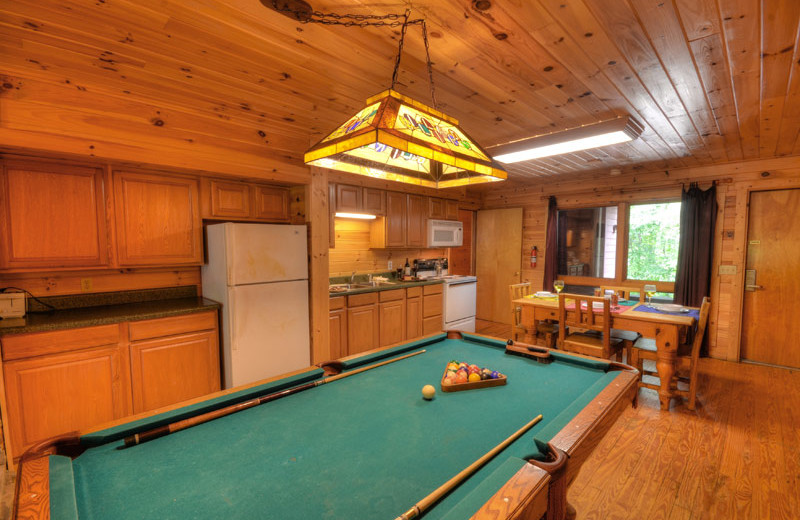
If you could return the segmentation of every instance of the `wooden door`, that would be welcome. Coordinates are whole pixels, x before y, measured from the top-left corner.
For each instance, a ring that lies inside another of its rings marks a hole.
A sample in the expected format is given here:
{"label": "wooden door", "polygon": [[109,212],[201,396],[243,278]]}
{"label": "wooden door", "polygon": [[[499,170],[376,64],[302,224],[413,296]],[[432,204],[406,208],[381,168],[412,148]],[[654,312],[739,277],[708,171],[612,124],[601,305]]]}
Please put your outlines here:
{"label": "wooden door", "polygon": [[448,274],[467,275],[472,275],[474,272],[474,256],[473,252],[474,218],[475,212],[467,210],[458,210],[457,219],[463,223],[463,239],[462,246],[458,247],[450,248],[449,265]]}
{"label": "wooden door", "polygon": [[477,317],[479,319],[502,323],[511,324],[511,317],[509,309],[509,285],[520,282],[520,277],[522,242],[522,208],[511,208],[509,209],[485,210],[477,211],[476,234]]}
{"label": "wooden door", "polygon": [[118,261],[121,266],[193,264],[203,264],[202,226],[198,202],[198,180],[189,178],[122,172],[114,172],[114,183]]}
{"label": "wooden door", "polygon": [[5,268],[69,267],[96,267],[108,265],[108,243],[103,174],[101,169],[34,162],[11,161],[5,164],[0,182],[0,221],[3,237],[0,249],[0,261]]}
{"label": "wooden door", "polygon": [[378,308],[378,303],[366,305],[355,307],[348,307],[347,312],[347,341],[348,355],[360,353],[377,347],[379,343],[379,330],[378,325],[379,321]]}
{"label": "wooden door", "polygon": [[[800,322],[796,319],[800,312],[800,284],[797,277],[800,272],[800,189],[752,192],[750,199],[745,285],[744,298],[741,352],[741,358],[745,360],[782,366],[800,367]],[[748,279],[747,273],[754,270],[755,280]]]}
{"label": "wooden door", "polygon": [[398,300],[382,302],[379,305],[379,326],[380,346],[382,347],[401,342],[405,339],[406,319],[406,300]]}

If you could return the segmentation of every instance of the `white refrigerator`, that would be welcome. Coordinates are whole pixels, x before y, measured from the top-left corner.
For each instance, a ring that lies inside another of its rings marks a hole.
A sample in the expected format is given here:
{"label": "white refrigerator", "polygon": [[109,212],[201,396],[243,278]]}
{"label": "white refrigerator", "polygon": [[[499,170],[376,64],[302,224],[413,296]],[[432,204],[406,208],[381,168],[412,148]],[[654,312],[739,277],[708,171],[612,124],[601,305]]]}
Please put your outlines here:
{"label": "white refrigerator", "polygon": [[222,223],[207,226],[207,263],[202,268],[203,295],[222,304],[222,328],[221,333],[224,388],[234,387],[309,366],[310,360],[307,235],[305,226],[289,225]]}

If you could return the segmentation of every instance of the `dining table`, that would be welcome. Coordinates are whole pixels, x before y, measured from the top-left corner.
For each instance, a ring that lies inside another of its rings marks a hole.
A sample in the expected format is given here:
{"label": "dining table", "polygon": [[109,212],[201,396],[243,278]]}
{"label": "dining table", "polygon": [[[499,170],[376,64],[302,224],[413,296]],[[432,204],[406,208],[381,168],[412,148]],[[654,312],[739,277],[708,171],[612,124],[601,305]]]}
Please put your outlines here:
{"label": "dining table", "polygon": [[[658,390],[661,409],[668,410],[674,393],[669,383],[675,374],[679,341],[696,323],[696,308],[682,308],[677,312],[659,310],[658,305],[651,306],[645,303],[621,300],[618,305],[611,307],[611,328],[639,332],[643,337],[656,339],[657,355],[656,369],[661,382]],[[535,335],[537,322],[548,321],[557,322],[560,314],[557,295],[547,296],[539,296],[532,294],[512,301],[520,306],[521,312],[520,320],[526,331],[523,342],[534,344],[536,340]],[[567,308],[566,313],[574,312],[574,305],[572,309]]]}

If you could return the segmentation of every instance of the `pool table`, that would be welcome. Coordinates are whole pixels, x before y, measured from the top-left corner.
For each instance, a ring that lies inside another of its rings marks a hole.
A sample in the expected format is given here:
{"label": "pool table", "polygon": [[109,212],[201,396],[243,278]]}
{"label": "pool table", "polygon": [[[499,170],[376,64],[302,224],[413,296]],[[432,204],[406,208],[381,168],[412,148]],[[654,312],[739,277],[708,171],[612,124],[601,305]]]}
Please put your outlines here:
{"label": "pool table", "polygon": [[[107,519],[175,518],[336,519],[395,519],[539,414],[544,418],[419,516],[424,519],[506,518],[559,519],[567,515],[566,489],[596,444],[635,397],[637,372],[627,365],[532,347],[474,334],[451,332],[362,354],[247,386],[220,392],[154,413],[140,415],[98,429],[54,439],[25,454],[19,464],[14,518]],[[498,371],[507,377],[505,385],[450,392],[441,392],[440,385],[448,361],[456,359]],[[288,390],[289,395],[127,448],[122,439],[136,433],[210,413],[258,397]],[[307,385],[331,377],[331,371],[354,375],[316,386]],[[424,400],[420,390],[427,383],[437,387],[434,399]],[[359,372],[355,371],[422,350],[419,354]],[[311,388],[292,393],[301,384]]]}

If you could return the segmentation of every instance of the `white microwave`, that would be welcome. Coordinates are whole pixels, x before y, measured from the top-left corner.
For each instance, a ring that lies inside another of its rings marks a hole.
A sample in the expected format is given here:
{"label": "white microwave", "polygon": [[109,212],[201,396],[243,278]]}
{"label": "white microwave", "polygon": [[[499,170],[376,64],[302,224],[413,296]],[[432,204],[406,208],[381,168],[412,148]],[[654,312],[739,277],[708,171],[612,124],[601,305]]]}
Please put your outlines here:
{"label": "white microwave", "polygon": [[458,247],[462,245],[463,241],[463,224],[458,221],[438,220],[428,219],[427,247]]}

